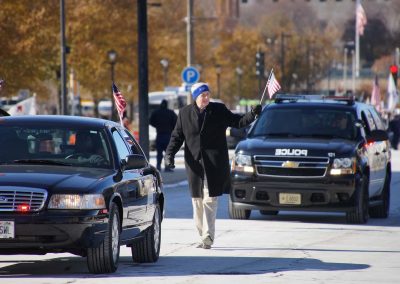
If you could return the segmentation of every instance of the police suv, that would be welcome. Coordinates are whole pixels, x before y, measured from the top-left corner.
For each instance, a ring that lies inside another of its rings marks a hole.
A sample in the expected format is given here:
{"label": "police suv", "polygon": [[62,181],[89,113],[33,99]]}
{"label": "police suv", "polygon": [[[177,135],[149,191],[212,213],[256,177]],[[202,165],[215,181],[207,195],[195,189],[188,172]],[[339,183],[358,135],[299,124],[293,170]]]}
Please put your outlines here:
{"label": "police suv", "polygon": [[250,130],[246,139],[238,144],[232,161],[231,170],[232,189],[229,202],[229,216],[234,219],[249,219],[252,210],[260,210],[261,214],[275,215],[284,210],[307,211],[326,211],[345,212],[348,223],[366,223],[369,217],[388,218],[390,200],[391,156],[386,127],[380,116],[372,106],[355,101],[353,97],[328,97],[312,95],[278,95],[273,103],[266,106]]}

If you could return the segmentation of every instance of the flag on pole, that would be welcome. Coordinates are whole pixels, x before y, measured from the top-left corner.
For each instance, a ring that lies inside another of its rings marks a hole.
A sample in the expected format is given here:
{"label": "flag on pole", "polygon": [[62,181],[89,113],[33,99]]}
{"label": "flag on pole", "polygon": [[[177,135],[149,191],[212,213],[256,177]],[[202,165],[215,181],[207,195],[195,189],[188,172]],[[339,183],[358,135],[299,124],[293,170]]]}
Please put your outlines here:
{"label": "flag on pole", "polygon": [[281,87],[279,83],[275,77],[272,68],[269,80],[267,82],[268,93],[270,98],[272,98],[272,97],[277,91],[281,89]]}
{"label": "flag on pole", "polygon": [[374,80],[373,85],[371,96],[371,105],[374,105],[377,110],[380,111],[381,111],[381,100],[380,89],[378,81],[378,76],[376,75]]}
{"label": "flag on pole", "polygon": [[281,87],[279,83],[276,79],[273,72],[273,68],[272,68],[263,92],[260,102],[260,104],[262,104],[265,93],[268,88],[268,92],[270,99],[271,99],[274,93],[275,94],[279,89],[280,91]]}
{"label": "flag on pole", "polygon": [[119,90],[115,84],[113,83],[112,87],[113,89],[113,95],[115,103],[118,113],[120,120],[121,125],[123,125],[123,115],[127,104],[124,98]]}
{"label": "flag on pole", "polygon": [[398,100],[399,99],[397,89],[392,74],[389,74],[388,82],[387,95],[387,109],[389,113],[393,112],[396,107]]}
{"label": "flag on pole", "polygon": [[356,33],[359,35],[363,35],[364,33],[364,28],[367,23],[367,19],[365,11],[362,6],[360,2],[361,1],[358,1],[356,11]]}
{"label": "flag on pole", "polygon": [[19,102],[11,107],[8,111],[9,115],[13,116],[30,115],[35,115],[37,114],[36,105],[36,97],[35,95]]}

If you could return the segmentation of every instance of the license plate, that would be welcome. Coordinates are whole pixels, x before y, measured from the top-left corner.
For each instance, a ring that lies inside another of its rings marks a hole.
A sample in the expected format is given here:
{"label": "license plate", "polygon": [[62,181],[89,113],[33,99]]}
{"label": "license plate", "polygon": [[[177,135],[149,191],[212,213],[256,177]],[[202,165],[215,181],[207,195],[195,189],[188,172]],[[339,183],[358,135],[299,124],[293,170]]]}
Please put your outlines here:
{"label": "license plate", "polygon": [[300,205],[301,203],[301,194],[293,193],[280,193],[279,196],[279,203],[282,204],[296,205]]}
{"label": "license plate", "polygon": [[0,221],[0,239],[8,239],[13,238],[15,237],[14,222],[12,221]]}

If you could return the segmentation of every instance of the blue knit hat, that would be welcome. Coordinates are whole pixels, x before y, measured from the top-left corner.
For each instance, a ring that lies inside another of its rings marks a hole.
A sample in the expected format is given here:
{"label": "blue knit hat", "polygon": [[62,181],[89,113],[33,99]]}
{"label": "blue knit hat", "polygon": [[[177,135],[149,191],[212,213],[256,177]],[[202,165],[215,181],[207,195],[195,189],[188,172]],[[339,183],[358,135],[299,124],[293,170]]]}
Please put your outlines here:
{"label": "blue knit hat", "polygon": [[191,91],[193,100],[196,100],[198,96],[205,92],[209,92],[210,91],[209,87],[207,83],[200,82],[195,84],[191,87]]}

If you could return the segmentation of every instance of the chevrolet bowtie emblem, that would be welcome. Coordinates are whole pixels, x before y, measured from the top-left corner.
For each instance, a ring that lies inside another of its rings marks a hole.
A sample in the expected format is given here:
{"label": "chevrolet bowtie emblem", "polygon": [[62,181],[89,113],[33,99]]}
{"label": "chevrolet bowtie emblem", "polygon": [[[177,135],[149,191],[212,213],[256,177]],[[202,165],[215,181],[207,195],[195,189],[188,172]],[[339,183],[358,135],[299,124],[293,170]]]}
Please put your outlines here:
{"label": "chevrolet bowtie emblem", "polygon": [[282,167],[287,168],[298,168],[300,163],[298,162],[288,161],[286,161],[282,163]]}

